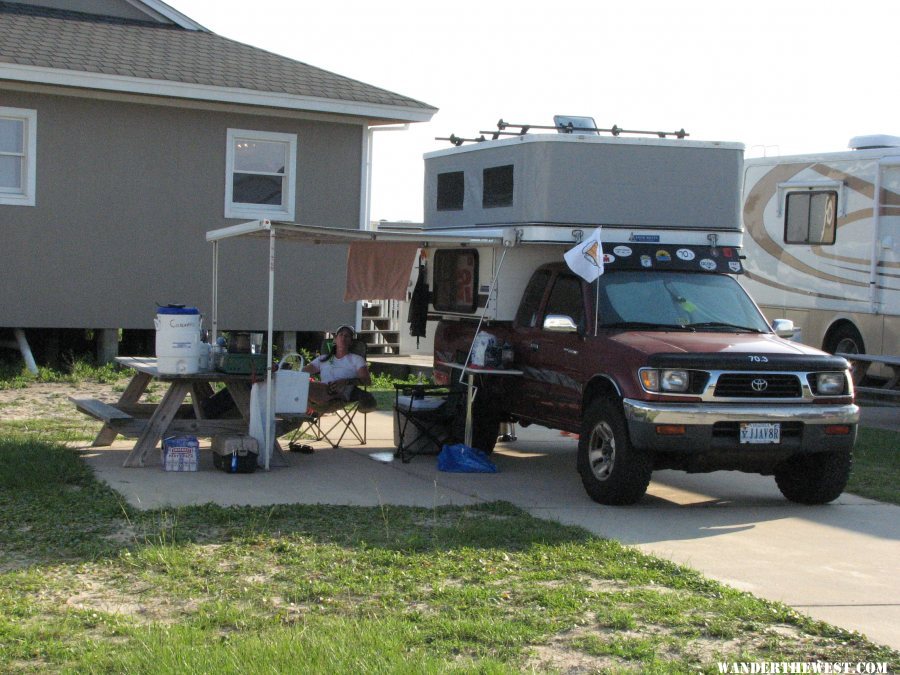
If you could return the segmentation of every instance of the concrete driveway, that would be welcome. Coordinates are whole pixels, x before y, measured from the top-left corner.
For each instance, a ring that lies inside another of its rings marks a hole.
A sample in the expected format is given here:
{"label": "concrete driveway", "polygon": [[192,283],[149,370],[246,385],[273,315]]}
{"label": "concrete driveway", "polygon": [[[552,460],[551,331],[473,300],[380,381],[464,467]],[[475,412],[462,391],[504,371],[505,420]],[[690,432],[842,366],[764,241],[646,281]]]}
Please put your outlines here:
{"label": "concrete driveway", "polygon": [[[209,453],[202,453],[201,470],[196,473],[165,473],[157,466],[126,469],[121,466],[130,444],[118,443],[109,449],[86,448],[85,457],[100,477],[140,509],[214,502],[225,505],[295,503],[320,503],[370,506],[384,504],[421,506],[462,505],[501,499],[515,504],[536,516],[584,527],[595,534],[633,545],[644,552],[685,564],[735,588],[787,604],[815,618],[861,633],[878,642],[900,650],[900,575],[896,574],[900,551],[900,508],[846,494],[830,505],[810,507],[784,501],[771,478],[728,472],[694,475],[670,471],[656,472],[645,499],[631,507],[603,507],[587,498],[575,469],[576,440],[555,431],[534,427],[519,430],[519,441],[499,445],[494,457],[499,474],[448,474],[437,471],[434,456],[419,456],[407,464],[372,459],[393,452],[392,417],[386,413],[369,414],[369,445],[336,449],[322,448],[312,455],[287,453],[288,466],[246,475],[228,475],[214,470]],[[885,413],[885,425],[892,429],[896,415]]]}

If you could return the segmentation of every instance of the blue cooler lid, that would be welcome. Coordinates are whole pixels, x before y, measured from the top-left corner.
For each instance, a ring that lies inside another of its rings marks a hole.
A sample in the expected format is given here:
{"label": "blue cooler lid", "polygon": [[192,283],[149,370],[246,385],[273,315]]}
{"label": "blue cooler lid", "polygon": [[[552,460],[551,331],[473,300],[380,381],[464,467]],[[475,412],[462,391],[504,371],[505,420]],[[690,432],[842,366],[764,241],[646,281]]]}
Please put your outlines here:
{"label": "blue cooler lid", "polygon": [[165,306],[159,306],[157,310],[157,314],[174,315],[199,315],[200,313],[198,309],[194,307],[187,307],[183,305],[170,304]]}

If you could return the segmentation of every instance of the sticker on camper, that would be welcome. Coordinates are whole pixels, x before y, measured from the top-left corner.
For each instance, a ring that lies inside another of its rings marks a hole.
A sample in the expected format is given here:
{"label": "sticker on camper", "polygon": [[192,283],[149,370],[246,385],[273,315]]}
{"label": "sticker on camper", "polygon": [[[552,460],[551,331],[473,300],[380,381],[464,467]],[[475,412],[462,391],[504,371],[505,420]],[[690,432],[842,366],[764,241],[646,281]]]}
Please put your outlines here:
{"label": "sticker on camper", "polygon": [[691,261],[695,259],[695,254],[692,250],[685,248],[681,248],[676,251],[676,255],[680,260],[687,261]]}
{"label": "sticker on camper", "polygon": [[619,257],[627,257],[631,256],[633,252],[631,248],[627,246],[623,245],[619,245],[614,248],[613,251],[614,254]]}
{"label": "sticker on camper", "polygon": [[652,267],[652,258],[648,255],[641,255],[640,258],[640,262],[643,267],[648,268]]}
{"label": "sticker on camper", "polygon": [[707,271],[715,271],[717,268],[717,264],[713,259],[705,258],[700,260],[699,264],[701,268]]}
{"label": "sticker on camper", "polygon": [[728,264],[729,268],[734,272],[737,273],[741,271],[741,266],[740,262],[732,261],[731,260]]}
{"label": "sticker on camper", "polygon": [[656,260],[662,262],[671,262],[671,254],[667,250],[663,249],[656,250]]}
{"label": "sticker on camper", "polygon": [[604,265],[609,265],[615,262],[616,258],[616,257],[608,253],[604,253],[603,256],[603,261]]}

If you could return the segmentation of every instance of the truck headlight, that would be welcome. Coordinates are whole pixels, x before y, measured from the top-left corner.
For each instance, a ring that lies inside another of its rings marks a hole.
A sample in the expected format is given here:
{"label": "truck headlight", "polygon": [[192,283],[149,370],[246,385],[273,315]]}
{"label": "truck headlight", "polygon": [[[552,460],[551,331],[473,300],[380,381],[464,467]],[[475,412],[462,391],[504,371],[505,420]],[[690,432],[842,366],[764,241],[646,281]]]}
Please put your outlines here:
{"label": "truck headlight", "polygon": [[839,395],[844,393],[845,387],[845,374],[842,372],[825,372],[816,374],[816,391],[817,395]]}
{"label": "truck headlight", "polygon": [[639,371],[641,381],[643,386],[647,391],[654,392],[681,393],[688,391],[690,383],[689,371],[683,370],[655,369],[645,368]]}

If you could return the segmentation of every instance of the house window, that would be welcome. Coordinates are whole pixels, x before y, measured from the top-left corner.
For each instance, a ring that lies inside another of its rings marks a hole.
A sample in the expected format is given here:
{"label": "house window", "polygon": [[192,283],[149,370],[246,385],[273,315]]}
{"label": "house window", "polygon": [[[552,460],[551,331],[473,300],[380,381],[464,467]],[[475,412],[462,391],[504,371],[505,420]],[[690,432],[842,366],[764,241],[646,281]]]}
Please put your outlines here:
{"label": "house window", "polygon": [[458,210],[462,210],[464,205],[464,171],[451,172],[438,174],[437,179],[437,200],[436,209],[439,211]]}
{"label": "house window", "polygon": [[229,129],[227,135],[225,217],[246,218],[274,218],[295,220],[295,186],[297,147],[297,138],[295,134]]}
{"label": "house window", "polygon": [[35,110],[0,107],[0,204],[31,206],[35,206],[36,166],[36,126],[37,114]]}
{"label": "house window", "polygon": [[513,205],[513,165],[506,165],[497,167],[488,168],[483,170],[483,197],[482,204],[483,208],[507,207]]}
{"label": "house window", "polygon": [[785,242],[791,244],[834,244],[837,207],[837,193],[832,191],[789,192],[786,197],[785,222]]}

